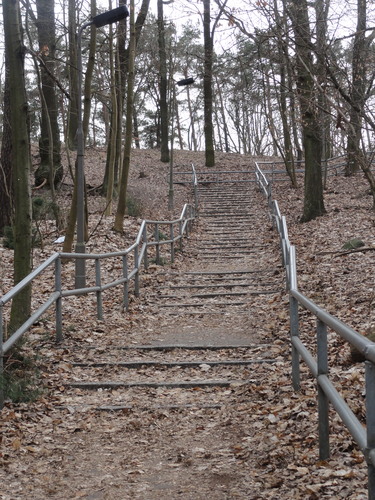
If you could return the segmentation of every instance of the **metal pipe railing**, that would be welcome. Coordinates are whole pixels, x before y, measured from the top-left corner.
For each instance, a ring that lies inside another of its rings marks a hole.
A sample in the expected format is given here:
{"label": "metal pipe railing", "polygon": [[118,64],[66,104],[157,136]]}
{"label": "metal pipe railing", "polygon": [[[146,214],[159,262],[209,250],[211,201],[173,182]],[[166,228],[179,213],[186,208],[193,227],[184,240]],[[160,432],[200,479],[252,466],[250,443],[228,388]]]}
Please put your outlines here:
{"label": "metal pipe railing", "polygon": [[[175,243],[179,241],[181,250],[184,235],[188,236],[192,224],[197,214],[198,196],[198,182],[194,166],[192,166],[193,178],[194,206],[185,203],[179,218],[171,221],[157,221],[143,220],[134,243],[125,250],[100,254],[78,253],[55,253],[34,270],[8,292],[0,298],[0,380],[3,375],[3,357],[45,312],[55,304],[56,341],[60,343],[63,339],[62,316],[62,299],[70,296],[96,293],[97,315],[98,319],[103,319],[103,307],[102,294],[106,290],[123,284],[123,306],[126,311],[129,306],[129,283],[134,279],[134,296],[140,296],[140,274],[142,262],[146,270],[148,266],[148,248],[156,246],[156,262],[160,264],[160,247],[165,244],[170,246],[171,261],[174,262],[175,252]],[[54,292],[29,317],[16,331],[6,338],[6,316],[4,312],[5,306],[22,290],[29,285],[47,270],[50,270],[54,265]],[[76,260],[94,261],[95,275],[95,285],[71,289],[64,289],[62,281],[62,260]],[[103,260],[113,259],[120,258],[122,262],[121,276],[115,278],[108,282],[104,282],[102,275],[101,264]],[[160,240],[159,229],[161,224],[169,226],[170,240]],[[3,405],[3,384],[0,384],[0,410]],[[129,255],[133,255],[133,269],[129,268]],[[179,231],[173,230],[176,225]],[[149,233],[155,237],[150,239]]]}
{"label": "metal pipe railing", "polygon": [[[289,292],[290,329],[292,349],[292,382],[295,390],[300,390],[300,358],[304,361],[317,381],[318,389],[317,397],[318,401],[319,454],[321,459],[328,459],[329,453],[328,402],[332,405],[365,456],[368,466],[368,496],[370,500],[375,500],[375,400],[373,396],[375,392],[375,344],[314,303],[298,290],[297,279],[297,272],[295,247],[290,244],[285,217],[281,215],[277,202],[270,199],[269,182],[257,163],[256,168],[256,179],[259,189],[266,196],[273,223],[279,234],[282,259],[286,269],[286,279]],[[357,349],[365,357],[366,413],[366,430],[331,382],[328,373],[328,351],[327,328],[331,329]],[[299,313],[300,307],[309,312],[317,319],[316,339],[317,361],[300,338]]]}
{"label": "metal pipe railing", "polygon": [[[281,160],[277,160],[257,162],[258,166],[262,165],[262,173],[267,176],[270,176],[270,183],[290,180],[290,178],[285,167],[285,161],[280,159]],[[347,154],[343,154],[323,160],[325,175],[332,176],[337,176],[339,173],[344,171],[347,165]],[[375,161],[374,152],[364,152],[369,161],[370,165],[374,165]],[[295,173],[304,173],[304,167],[295,170]]]}

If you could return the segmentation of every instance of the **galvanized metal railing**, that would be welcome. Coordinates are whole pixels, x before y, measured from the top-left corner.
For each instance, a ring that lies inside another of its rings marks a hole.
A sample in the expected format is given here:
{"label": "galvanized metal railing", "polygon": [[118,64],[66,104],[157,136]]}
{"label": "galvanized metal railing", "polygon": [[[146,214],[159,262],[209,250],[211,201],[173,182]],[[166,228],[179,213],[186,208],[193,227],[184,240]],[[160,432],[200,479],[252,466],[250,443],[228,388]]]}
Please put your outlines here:
{"label": "galvanized metal railing", "polygon": [[[201,170],[199,173],[199,180],[196,178],[197,185],[202,184],[214,183],[216,184],[232,182],[233,183],[250,183],[254,182],[254,168],[244,170],[219,170],[214,169],[205,171]],[[187,170],[183,170],[179,171],[175,171],[174,175],[178,180],[174,181],[174,184],[180,184],[184,185],[189,183],[190,185],[191,171]]]}
{"label": "galvanized metal railing", "polygon": [[272,198],[272,183],[268,181],[268,180],[265,174],[260,168],[257,162],[255,165],[255,177],[256,183],[259,189],[259,190],[263,192],[267,200],[268,208],[271,208]]}
{"label": "galvanized metal railing", "polygon": [[[304,361],[317,382],[319,449],[320,460],[328,459],[330,455],[329,436],[329,403],[331,403],[364,455],[368,466],[368,496],[369,500],[375,500],[375,344],[317,305],[298,290],[296,259],[296,250],[289,240],[285,217],[281,215],[277,201],[272,200],[270,184],[261,169],[261,162],[256,165],[256,179],[259,189],[266,195],[271,217],[280,237],[282,256],[286,271],[286,278],[290,299],[290,327],[292,350],[292,382],[295,390],[299,390],[301,385],[300,376],[300,359]],[[329,377],[328,354],[328,328],[335,332],[343,339],[348,342],[362,354],[365,359],[365,394],[366,426],[365,428],[335,387]],[[310,313],[316,320],[315,334],[316,338],[316,359],[300,338],[300,324],[299,311],[301,307]]]}
{"label": "galvanized metal railing", "polygon": [[[56,341],[60,343],[63,339],[62,308],[62,299],[71,296],[85,295],[92,293],[96,294],[96,306],[98,319],[103,319],[103,306],[102,295],[105,290],[122,285],[123,289],[123,308],[128,311],[129,303],[130,283],[134,281],[134,295],[138,297],[140,293],[140,278],[142,265],[147,270],[149,263],[149,251],[150,247],[155,247],[155,261],[158,265],[161,261],[161,247],[169,244],[169,254],[171,262],[175,260],[176,244],[182,251],[184,236],[188,236],[197,213],[194,205],[185,204],[178,219],[166,221],[143,220],[135,241],[131,246],[122,251],[99,254],[55,253],[8,292],[0,298],[0,382],[3,378],[3,362],[4,356],[20,339],[51,307],[55,305],[55,317]],[[55,282],[50,286],[54,290],[49,296],[30,316],[19,328],[8,337],[4,309],[20,291],[34,282],[42,273],[49,273],[46,280],[51,279],[51,273]],[[94,276],[93,285],[78,289],[69,289],[63,286],[62,269],[63,271],[62,261],[81,259],[94,262]],[[121,259],[121,272],[113,280],[112,273],[110,280],[105,282],[102,275],[102,264],[110,259]],[[166,236],[161,237],[160,227],[167,227],[170,233]],[[3,390],[2,383],[0,383],[0,410],[3,405]],[[196,184],[194,184],[195,193],[198,197]],[[196,182],[195,169],[193,176]],[[198,200],[194,203],[197,207]]]}
{"label": "galvanized metal railing", "polygon": [[[262,165],[262,173],[267,176],[271,183],[278,181],[289,181],[290,178],[285,167],[285,161],[281,159],[276,159],[274,160],[258,162]],[[322,162],[322,169],[324,176],[324,178],[332,176],[337,176],[343,174],[347,165],[347,154],[343,154],[337,156],[328,158]],[[296,174],[304,174],[304,162],[295,160],[296,164],[298,164],[298,168],[294,169]],[[370,160],[370,164],[373,169],[375,160],[374,152],[366,152],[366,157]]]}
{"label": "galvanized metal railing", "polygon": [[195,167],[193,163],[191,164],[192,170],[192,181],[194,197],[194,207],[197,214],[198,212],[199,203],[198,184],[198,178],[197,176]]}

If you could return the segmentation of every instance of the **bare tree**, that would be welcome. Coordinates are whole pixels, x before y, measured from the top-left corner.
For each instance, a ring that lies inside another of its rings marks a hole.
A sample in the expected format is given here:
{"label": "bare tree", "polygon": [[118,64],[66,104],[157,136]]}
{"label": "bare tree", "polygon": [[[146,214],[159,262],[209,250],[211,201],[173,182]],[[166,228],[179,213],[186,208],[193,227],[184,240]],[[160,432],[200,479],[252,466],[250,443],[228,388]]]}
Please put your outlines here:
{"label": "bare tree", "polygon": [[307,0],[289,0],[291,20],[294,34],[294,40],[296,55],[296,79],[301,113],[303,142],[305,161],[304,194],[304,205],[302,221],[308,221],[324,214],[325,210],[324,204],[321,162],[322,156],[322,146],[316,88],[314,78],[313,60],[311,50],[312,42]]}
{"label": "bare tree", "polygon": [[50,185],[52,190],[61,180],[63,175],[61,160],[60,135],[58,121],[58,106],[56,90],[55,67],[56,40],[54,3],[49,0],[37,0],[36,4],[37,10],[37,21],[36,23],[38,32],[39,54],[41,61],[40,67],[42,102],[41,131],[39,143],[40,159],[40,165],[35,174],[35,181],[37,185],[41,184],[45,178]]}
{"label": "bare tree", "polygon": [[212,68],[213,52],[213,32],[211,32],[211,17],[210,0],[203,0],[203,5],[204,9],[203,14],[204,42],[204,76],[203,80],[204,98],[204,123],[205,145],[205,162],[207,167],[213,167],[215,164],[214,139],[213,114]]}
{"label": "bare tree", "polygon": [[157,19],[158,29],[159,63],[159,84],[160,92],[159,96],[161,136],[160,138],[161,154],[161,162],[169,162],[170,158],[169,159],[168,122],[167,86],[167,61],[165,37],[165,27],[163,7],[163,0],[157,0],[157,9],[158,15]]}
{"label": "bare tree", "polygon": [[[22,37],[22,30],[19,0],[3,2],[4,31],[5,47],[9,73],[10,111],[12,134],[12,167],[14,183],[14,205],[15,209],[14,230],[14,284],[18,283],[31,272],[31,266],[32,233],[31,228],[31,200],[30,177],[31,162],[28,123],[28,108],[25,87],[24,60],[25,50]],[[12,302],[10,329],[12,331],[22,324],[30,314],[31,306],[31,286],[27,286],[16,296]]]}
{"label": "bare tree", "polygon": [[77,32],[78,30],[76,17],[77,15],[77,5],[75,0],[69,0],[69,10],[68,14],[69,24],[68,30],[69,48],[68,46],[69,54],[69,61],[68,65],[69,69],[69,90],[70,96],[69,103],[68,116],[67,139],[68,146],[71,150],[75,150],[77,146],[76,139],[76,135],[78,123],[78,107],[80,104],[78,94],[78,82],[77,59]]}
{"label": "bare tree", "polygon": [[12,141],[10,96],[9,73],[7,59],[6,57],[5,68],[6,68],[3,101],[3,119],[2,138],[0,158],[0,204],[1,208],[0,213],[0,235],[4,234],[4,228],[12,226],[13,204],[14,200],[13,195],[12,168]]}
{"label": "bare tree", "polygon": [[119,196],[115,218],[113,229],[118,232],[123,232],[123,224],[126,208],[126,201],[127,189],[130,166],[130,162],[133,133],[133,114],[134,92],[134,67],[136,44],[136,34],[134,16],[134,0],[130,0],[129,11],[130,9],[130,29],[129,50],[128,73],[127,99],[126,110],[126,124],[125,135],[124,156],[119,188]]}
{"label": "bare tree", "polygon": [[367,77],[368,65],[369,45],[373,41],[375,32],[366,37],[367,20],[367,0],[357,0],[357,25],[354,39],[352,57],[352,75],[350,93],[351,106],[350,109],[350,126],[348,127],[347,150],[347,158],[346,175],[350,175],[359,170],[365,161],[361,146],[362,128],[362,117],[366,101],[368,97],[367,90]]}

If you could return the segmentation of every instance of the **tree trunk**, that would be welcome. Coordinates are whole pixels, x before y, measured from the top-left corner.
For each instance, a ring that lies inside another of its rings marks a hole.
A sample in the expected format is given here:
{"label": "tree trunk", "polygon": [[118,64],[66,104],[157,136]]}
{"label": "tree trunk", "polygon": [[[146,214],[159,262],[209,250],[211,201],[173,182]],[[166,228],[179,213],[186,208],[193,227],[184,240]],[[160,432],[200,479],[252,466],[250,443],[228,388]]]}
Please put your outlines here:
{"label": "tree trunk", "polygon": [[[167,163],[169,160],[168,128],[168,115],[167,92],[167,62],[166,57],[165,34],[165,27],[163,11],[163,0],[157,0],[158,17],[157,21],[158,25],[159,65],[159,88],[160,96],[159,100],[161,124],[161,161]],[[173,81],[171,85],[175,85]]]}
{"label": "tree trunk", "polygon": [[[96,28],[90,26],[90,33],[89,52],[85,75],[85,78],[83,92],[84,107],[83,112],[83,132],[85,144],[87,141],[91,111],[92,89],[92,80],[95,64],[96,42]],[[91,17],[95,16],[97,12],[96,4],[96,0],[91,0]]]}
{"label": "tree trunk", "polygon": [[136,108],[134,108],[133,115],[133,124],[134,140],[136,149],[140,149],[139,131],[138,124],[138,116],[136,110]]}
{"label": "tree trunk", "polygon": [[290,178],[292,186],[296,187],[297,183],[295,171],[295,166],[292,143],[289,123],[288,118],[288,109],[287,96],[289,92],[287,85],[287,72],[286,68],[288,63],[289,56],[287,43],[285,43],[285,37],[281,30],[286,30],[287,28],[286,23],[281,19],[276,0],[274,0],[274,10],[276,25],[280,30],[278,33],[278,49],[280,80],[279,88],[280,94],[280,111],[282,123],[284,142],[284,146],[283,157],[287,172]]}
{"label": "tree trunk", "polygon": [[[17,283],[30,273],[31,269],[32,238],[31,217],[31,202],[30,175],[31,163],[28,124],[28,109],[25,89],[24,58],[25,51],[21,35],[22,31],[19,0],[9,0],[3,3],[4,31],[5,47],[9,69],[10,101],[12,136],[12,167],[14,183],[14,201],[15,211],[14,234],[14,283]],[[31,286],[27,286],[13,299],[11,308],[10,331],[14,331],[29,317],[31,308]]]}
{"label": "tree trunk", "polygon": [[228,132],[228,128],[224,103],[224,100],[222,90],[220,83],[220,81],[216,76],[216,84],[218,95],[219,107],[221,116],[222,124],[224,139],[224,151],[228,153],[230,150],[228,136],[229,136]]}
{"label": "tree trunk", "polygon": [[45,178],[52,189],[58,185],[61,181],[63,176],[63,171],[61,163],[61,158],[60,135],[58,121],[58,104],[56,92],[55,75],[55,59],[56,45],[55,24],[54,3],[49,0],[37,0],[36,4],[37,10],[37,22],[39,49],[39,53],[42,60],[40,67],[42,99],[41,134],[39,142],[40,160],[40,165],[35,173],[35,181],[36,185],[40,185]]}
{"label": "tree trunk", "polygon": [[67,141],[69,149],[76,150],[77,146],[76,136],[78,124],[78,107],[80,104],[78,101],[78,82],[77,59],[77,33],[78,29],[76,21],[76,0],[69,0],[69,34],[69,62],[68,66],[69,70],[69,91],[70,95],[68,115]]}
{"label": "tree trunk", "polygon": [[[327,33],[327,24],[329,5],[329,0],[317,0],[315,4],[316,20],[316,30],[317,74],[317,79],[320,86],[325,86],[327,79],[327,73],[325,60]],[[329,114],[329,104],[325,93],[319,91],[318,96],[319,117],[322,146],[322,157],[324,165],[324,186],[326,185],[327,175],[327,161],[329,157],[330,148],[329,143],[330,118]]]}
{"label": "tree trunk", "polygon": [[13,194],[12,171],[12,149],[11,122],[10,95],[9,76],[8,63],[6,59],[5,66],[5,78],[3,104],[3,121],[2,138],[0,164],[0,235],[4,235],[4,227],[12,225],[12,217],[14,198]]}
{"label": "tree trunk", "polygon": [[109,150],[107,157],[108,159],[108,164],[107,166],[108,174],[106,190],[106,204],[105,215],[108,216],[112,214],[112,204],[115,180],[115,164],[117,156],[116,154],[117,144],[117,134],[119,122],[118,115],[118,102],[115,75],[115,71],[113,39],[113,29],[110,25],[109,50],[109,54],[111,90],[111,135],[110,133],[111,140],[108,146]]}
{"label": "tree trunk", "polygon": [[357,27],[354,39],[352,61],[352,77],[350,97],[351,98],[350,117],[350,124],[348,128],[347,151],[347,163],[345,173],[348,177],[360,169],[361,164],[365,163],[365,159],[360,146],[362,121],[361,117],[366,99],[365,95],[366,89],[367,52],[366,33],[366,26],[367,22],[366,18],[367,0],[357,0]]}
{"label": "tree trunk", "polygon": [[210,0],[203,0],[204,11],[203,14],[204,40],[204,76],[203,80],[204,100],[204,125],[205,147],[205,163],[206,167],[213,167],[215,164],[214,139],[213,135],[214,131],[213,126],[213,103],[212,80],[213,43],[213,39],[211,33],[211,23]]}
{"label": "tree trunk", "polygon": [[302,122],[303,140],[305,159],[304,202],[302,221],[308,221],[324,214],[325,210],[323,198],[323,190],[321,166],[322,147],[318,108],[316,100],[316,92],[313,75],[312,55],[310,50],[311,44],[311,37],[309,25],[307,0],[290,0],[290,9],[295,40],[297,86],[300,104]]}
{"label": "tree trunk", "polygon": [[126,200],[128,180],[129,173],[133,130],[133,116],[134,94],[134,68],[136,41],[136,35],[134,19],[134,0],[130,0],[129,10],[130,14],[129,20],[130,24],[129,56],[128,67],[128,81],[127,92],[126,115],[125,143],[124,148],[124,156],[119,188],[119,196],[116,214],[113,229],[118,232],[123,232],[123,222],[126,210]]}
{"label": "tree trunk", "polygon": [[[190,92],[189,86],[187,86],[187,101],[189,114],[190,118],[191,136],[191,142],[190,149],[197,151],[198,149],[195,127],[195,120]],[[185,75],[185,78],[187,78],[187,75]]]}
{"label": "tree trunk", "polygon": [[176,133],[178,141],[179,147],[179,149],[183,150],[184,148],[184,143],[182,135],[182,130],[180,116],[178,99],[176,98],[174,101],[175,108],[174,113],[175,120],[176,126]]}
{"label": "tree trunk", "polygon": [[[291,61],[289,57],[285,58],[286,66],[286,84],[289,91],[289,122],[291,125],[293,141],[294,149],[297,160],[297,168],[298,168],[303,158],[303,154],[302,149],[300,143],[299,135],[298,118],[297,119],[298,111],[298,105],[296,105],[296,98],[294,92],[292,91],[294,83],[294,72]],[[283,15],[286,16],[285,10]]]}
{"label": "tree trunk", "polygon": [[[129,63],[129,48],[125,47],[127,35],[127,20],[125,19],[118,22],[117,35],[117,54],[115,66],[119,70],[115,72],[114,78],[116,87],[116,101],[112,103],[112,108],[117,111],[111,114],[110,124],[108,127],[107,142],[110,146],[107,151],[107,158],[105,174],[103,181],[102,194],[107,196],[110,160],[113,163],[113,169],[114,187],[118,186],[121,164],[123,164],[122,152],[123,116],[126,88],[126,83],[128,79]],[[135,48],[136,48],[147,14],[150,0],[143,0],[142,4],[135,23]],[[126,5],[126,0],[120,0],[119,5]],[[116,148],[112,152],[112,147]],[[115,137],[111,134],[116,133]],[[112,161],[110,158],[113,153]]]}
{"label": "tree trunk", "polygon": [[[84,104],[82,125],[84,142],[85,144],[86,142],[88,134],[91,108],[91,85],[93,72],[95,64],[96,28],[92,27],[90,29],[90,39],[88,63],[86,69],[83,93]],[[77,197],[76,174],[75,177],[74,187],[69,214],[68,221],[65,231],[65,239],[63,245],[63,251],[67,253],[72,252],[77,215]],[[91,15],[93,18],[96,14],[96,0],[91,0]],[[78,80],[77,83],[77,87],[74,92],[78,101]],[[86,239],[87,237],[87,215],[85,218],[85,223]],[[74,136],[74,142],[76,141],[75,136],[77,132],[76,129]],[[76,55],[76,49],[72,50]],[[75,120],[76,126],[78,126],[78,122]],[[72,129],[69,134],[73,133]],[[87,214],[87,207],[85,207],[86,211]]]}

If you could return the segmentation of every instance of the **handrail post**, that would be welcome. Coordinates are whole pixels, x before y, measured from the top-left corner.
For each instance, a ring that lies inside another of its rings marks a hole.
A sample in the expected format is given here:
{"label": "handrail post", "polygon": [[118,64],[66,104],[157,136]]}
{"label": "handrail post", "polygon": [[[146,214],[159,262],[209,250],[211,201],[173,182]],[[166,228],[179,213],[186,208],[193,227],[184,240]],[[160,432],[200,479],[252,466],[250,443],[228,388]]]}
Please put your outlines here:
{"label": "handrail post", "polygon": [[175,252],[174,251],[174,227],[173,222],[170,226],[170,236],[171,244],[170,242],[171,248],[171,263],[174,263]]}
{"label": "handrail post", "polygon": [[97,301],[97,318],[102,321],[103,317],[102,297],[101,282],[101,272],[100,259],[96,258],[95,261],[95,268],[96,282],[96,286],[100,288],[98,289],[96,293]]}
{"label": "handrail post", "polygon": [[271,200],[271,204],[272,208],[271,212],[272,228],[274,231],[276,227],[277,229],[276,216],[275,201],[273,200]]}
{"label": "handrail post", "polygon": [[181,253],[183,250],[183,235],[182,231],[183,223],[181,219],[179,222],[179,230],[180,241],[179,243]]}
{"label": "handrail post", "polygon": [[283,221],[283,215],[279,221],[278,227],[279,233],[280,242],[281,254],[282,264],[284,268],[286,266],[285,255],[285,227]]}
{"label": "handrail post", "polygon": [[328,375],[328,356],[327,333],[327,326],[318,318],[316,331],[317,335],[317,366],[318,372],[317,376],[318,388],[318,403],[319,437],[319,456],[320,460],[326,460],[330,457],[329,440],[329,401],[324,391],[319,384],[319,375]]}
{"label": "handrail post", "polygon": [[154,235],[156,243],[156,256],[155,261],[156,259],[156,264],[159,265],[160,263],[160,241],[159,226],[157,222],[155,225],[155,231]]}
{"label": "handrail post", "polygon": [[266,187],[267,189],[267,198],[268,208],[271,209],[272,197],[272,187],[271,183],[268,183]]}
{"label": "handrail post", "polygon": [[144,267],[147,271],[148,267],[148,249],[147,230],[147,225],[145,222],[143,230],[143,244],[145,245],[144,258]]}
{"label": "handrail post", "polygon": [[[290,308],[290,327],[291,337],[299,337],[299,315],[298,311],[299,307],[298,300],[292,295],[292,291],[297,289],[296,261],[295,246],[290,246],[290,263],[288,288],[290,292],[289,298]],[[295,391],[300,391],[300,355],[292,342],[292,384]]]}
{"label": "handrail post", "polygon": [[197,216],[198,210],[198,184],[196,172],[194,164],[193,163],[191,164],[192,168],[192,178],[193,186],[194,202],[195,216]]}
{"label": "handrail post", "polygon": [[290,262],[290,257],[287,250],[287,240],[289,240],[287,227],[286,220],[285,216],[282,216],[281,223],[282,227],[283,239],[283,252],[284,256],[283,257],[284,261],[284,265],[285,267],[289,266]]}
{"label": "handrail post", "polygon": [[195,182],[194,187],[194,201],[195,215],[199,214],[198,213],[198,186],[197,182]]}
{"label": "handrail post", "polygon": [[[375,400],[374,396],[375,386],[375,365],[370,361],[366,361],[365,364],[366,404],[366,415],[367,423],[366,421],[367,435],[367,445],[366,454],[369,455],[370,452],[375,450]],[[368,500],[375,500],[375,464],[367,455],[368,471]]]}
{"label": "handrail post", "polygon": [[60,343],[63,339],[62,324],[62,298],[61,293],[62,289],[61,268],[62,268],[61,259],[60,255],[55,262],[55,291],[60,294],[56,301],[55,310],[56,337],[56,343]]}
{"label": "handrail post", "polygon": [[137,244],[134,249],[134,266],[136,270],[135,277],[134,276],[135,286],[135,296],[138,297],[139,297],[139,290],[140,286],[139,281],[139,274],[140,270],[139,263],[139,249]]}
{"label": "handrail post", "polygon": [[128,264],[127,255],[126,253],[123,257],[122,261],[123,273],[124,282],[123,293],[123,304],[126,312],[129,308],[129,291],[128,270]]}
{"label": "handrail post", "polygon": [[[298,302],[291,294],[290,297],[290,329],[291,337],[299,337],[299,325]],[[291,354],[292,358],[292,384],[295,391],[300,391],[300,356],[296,347],[292,344],[292,350]]]}

